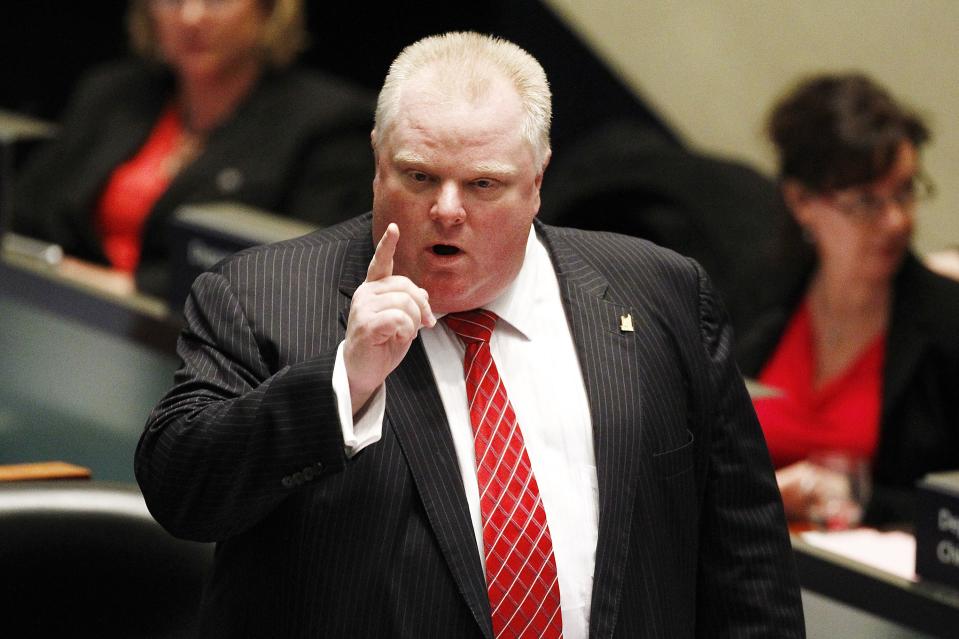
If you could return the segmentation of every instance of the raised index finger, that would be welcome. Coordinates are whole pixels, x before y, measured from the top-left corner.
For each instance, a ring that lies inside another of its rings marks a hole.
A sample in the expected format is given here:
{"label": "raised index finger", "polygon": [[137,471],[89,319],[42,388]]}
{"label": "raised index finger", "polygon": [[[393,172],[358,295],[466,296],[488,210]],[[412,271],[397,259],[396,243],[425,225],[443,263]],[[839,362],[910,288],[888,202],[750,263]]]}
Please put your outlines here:
{"label": "raised index finger", "polygon": [[374,255],[369,265],[367,275],[366,281],[375,281],[391,276],[393,272],[393,259],[399,236],[399,231],[398,226],[394,223],[390,223],[377,245]]}

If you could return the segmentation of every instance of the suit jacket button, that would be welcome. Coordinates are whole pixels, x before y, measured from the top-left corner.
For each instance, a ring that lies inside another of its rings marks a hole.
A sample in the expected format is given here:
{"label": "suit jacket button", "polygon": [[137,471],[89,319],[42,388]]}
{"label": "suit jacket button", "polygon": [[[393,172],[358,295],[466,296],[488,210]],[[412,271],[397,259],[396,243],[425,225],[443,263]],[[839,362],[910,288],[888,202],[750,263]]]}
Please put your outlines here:
{"label": "suit jacket button", "polygon": [[304,482],[304,478],[303,473],[298,471],[293,474],[292,478],[295,485],[299,485],[303,483]]}
{"label": "suit jacket button", "polygon": [[323,462],[317,462],[314,466],[315,469],[317,473],[321,473],[324,467],[324,466]]}
{"label": "suit jacket button", "polygon": [[281,483],[283,487],[287,488],[291,488],[293,485],[293,480],[290,476],[286,476],[282,478]]}
{"label": "suit jacket button", "polygon": [[315,477],[315,471],[313,467],[306,467],[302,472],[304,477],[306,481],[312,481]]}

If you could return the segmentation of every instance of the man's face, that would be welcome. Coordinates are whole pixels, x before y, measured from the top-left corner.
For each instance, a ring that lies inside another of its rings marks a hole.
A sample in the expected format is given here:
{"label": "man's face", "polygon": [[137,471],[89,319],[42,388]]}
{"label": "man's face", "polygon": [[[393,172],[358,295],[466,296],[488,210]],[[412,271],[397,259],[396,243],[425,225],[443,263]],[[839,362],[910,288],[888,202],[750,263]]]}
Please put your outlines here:
{"label": "man's face", "polygon": [[394,274],[404,275],[429,292],[429,301],[435,314],[478,308],[496,298],[517,275],[523,260],[530,226],[540,206],[540,188],[545,161],[537,166],[531,146],[521,135],[522,110],[518,95],[505,80],[496,79],[488,96],[474,104],[461,100],[448,101],[430,90],[428,78],[410,79],[400,99],[398,115],[376,150],[373,215],[374,244],[392,221],[398,224],[400,237],[394,258]]}

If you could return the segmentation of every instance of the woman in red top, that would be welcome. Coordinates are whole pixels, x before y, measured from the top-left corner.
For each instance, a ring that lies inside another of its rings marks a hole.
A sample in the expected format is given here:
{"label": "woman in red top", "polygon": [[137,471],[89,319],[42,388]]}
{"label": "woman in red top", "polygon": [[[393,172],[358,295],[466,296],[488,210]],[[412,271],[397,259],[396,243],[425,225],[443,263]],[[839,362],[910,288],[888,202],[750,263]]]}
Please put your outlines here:
{"label": "woman in red top", "polygon": [[133,274],[139,261],[142,229],[150,210],[175,176],[201,152],[206,136],[230,115],[254,87],[265,62],[261,46],[265,25],[275,7],[257,0],[147,0],[134,3],[131,8],[131,24],[136,42],[171,68],[176,78],[176,90],[144,144],[135,155],[113,171],[97,203],[96,222],[106,256],[115,269]]}
{"label": "woman in red top", "polygon": [[897,425],[885,423],[891,352],[890,327],[900,292],[896,286],[903,271],[919,268],[909,253],[917,202],[931,190],[922,176],[918,152],[930,135],[919,117],[905,110],[883,89],[863,75],[851,74],[814,77],[799,85],[773,109],[768,131],[779,153],[782,197],[791,215],[788,225],[813,262],[791,304],[783,307],[778,331],[766,331],[766,348],[755,348],[756,334],[744,331],[744,350],[763,353],[756,363],[743,362],[744,371],[775,391],[753,401],[774,462],[787,513],[797,519],[839,518],[842,523],[853,523],[859,515],[853,511],[858,486],[849,479],[875,463],[885,432]]}
{"label": "woman in red top", "polygon": [[13,227],[21,233],[60,244],[69,255],[110,266],[115,277],[131,282],[135,271],[138,288],[160,295],[166,292],[170,246],[167,222],[182,204],[230,201],[326,226],[368,209],[372,171],[369,143],[373,101],[367,94],[335,79],[291,66],[306,40],[302,0],[131,0],[127,26],[138,58],[102,66],[87,75],[72,98],[57,139],[37,151],[18,178]]}

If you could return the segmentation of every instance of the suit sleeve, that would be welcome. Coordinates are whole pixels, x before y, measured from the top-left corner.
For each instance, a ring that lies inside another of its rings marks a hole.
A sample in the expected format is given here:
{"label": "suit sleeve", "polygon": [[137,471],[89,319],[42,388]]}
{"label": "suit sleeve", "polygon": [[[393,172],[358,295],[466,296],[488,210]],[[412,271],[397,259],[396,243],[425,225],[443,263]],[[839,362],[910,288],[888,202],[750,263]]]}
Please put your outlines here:
{"label": "suit sleeve", "polygon": [[187,324],[177,347],[182,364],[176,375],[175,384],[150,415],[138,445],[135,460],[136,476],[153,516],[174,535],[201,541],[220,541],[254,526],[293,492],[342,468],[346,462],[332,382],[336,348],[311,359],[270,371],[261,344],[228,280],[217,273],[205,273],[196,281],[185,309]]}
{"label": "suit sleeve", "polygon": [[707,408],[702,415],[711,422],[701,432],[709,433],[708,454],[701,521],[697,597],[697,637],[804,637],[804,624],[799,586],[780,496],[764,439],[739,371],[732,358],[732,331],[724,309],[699,265],[699,320],[708,373],[706,379]]}

